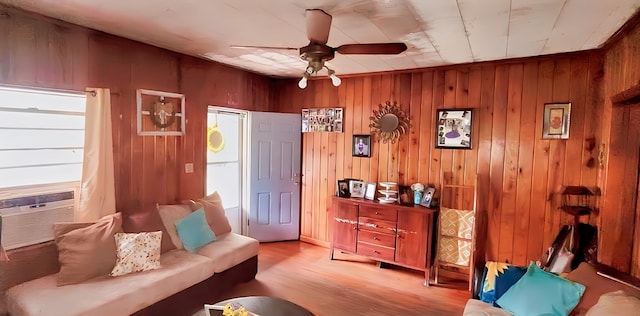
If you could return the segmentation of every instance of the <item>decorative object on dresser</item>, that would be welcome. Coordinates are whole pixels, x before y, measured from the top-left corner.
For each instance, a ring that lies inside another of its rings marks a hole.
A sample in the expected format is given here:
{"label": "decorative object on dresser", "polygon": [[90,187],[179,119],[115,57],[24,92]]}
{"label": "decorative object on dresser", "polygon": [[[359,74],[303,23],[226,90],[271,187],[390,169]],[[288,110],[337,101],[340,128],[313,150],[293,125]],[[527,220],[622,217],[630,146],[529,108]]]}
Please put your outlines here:
{"label": "decorative object on dresser", "polygon": [[370,118],[370,122],[369,126],[377,136],[378,141],[382,140],[385,143],[389,142],[393,143],[400,138],[401,135],[407,132],[410,126],[410,118],[400,107],[395,100],[392,105],[390,101],[386,101],[385,105],[379,104],[378,106],[378,110],[373,110],[373,114]]}
{"label": "decorative object on dresser", "polygon": [[428,209],[413,206],[404,206],[393,203],[388,204],[365,200],[357,200],[334,197],[332,205],[333,217],[333,238],[331,244],[330,257],[333,261],[335,250],[358,255],[374,260],[423,271],[425,276],[424,285],[428,287],[432,254],[432,240],[435,209]]}
{"label": "decorative object on dresser", "polygon": [[472,121],[473,109],[438,109],[436,112],[436,144],[435,148],[452,149],[471,149],[472,143]]}
{"label": "decorative object on dresser", "polygon": [[571,110],[571,103],[546,103],[544,106],[543,129],[542,139],[568,139],[569,137],[570,118]]}
{"label": "decorative object on dresser", "polygon": [[342,132],[343,124],[343,108],[313,108],[311,109],[302,109],[302,133],[311,132]]}
{"label": "decorative object on dresser", "polygon": [[413,196],[414,204],[420,204],[420,203],[422,199],[422,192],[423,192],[425,188],[423,184],[419,183],[415,183],[411,185],[411,189],[413,190]]}
{"label": "decorative object on dresser", "polygon": [[185,130],[185,96],[182,94],[142,89],[136,89],[137,109],[137,131],[138,135],[147,136],[167,135],[179,136],[183,135]]}
{"label": "decorative object on dresser", "polygon": [[385,196],[383,196],[378,198],[379,203],[392,203],[397,201],[397,197],[393,197],[399,192],[396,190],[390,190],[398,185],[396,183],[392,182],[381,182],[379,184],[385,189],[381,190],[378,190],[378,192]]}

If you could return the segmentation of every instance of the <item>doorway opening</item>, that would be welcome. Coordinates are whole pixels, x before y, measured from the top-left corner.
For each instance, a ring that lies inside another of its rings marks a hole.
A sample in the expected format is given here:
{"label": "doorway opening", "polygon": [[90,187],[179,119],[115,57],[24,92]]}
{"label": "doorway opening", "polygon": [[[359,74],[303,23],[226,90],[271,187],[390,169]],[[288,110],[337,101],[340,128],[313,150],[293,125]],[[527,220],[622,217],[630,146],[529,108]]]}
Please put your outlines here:
{"label": "doorway opening", "polygon": [[245,175],[245,168],[246,164],[243,160],[246,149],[246,112],[232,109],[209,106],[207,117],[207,132],[206,143],[207,147],[206,162],[206,195],[217,191],[221,197],[225,213],[230,223],[233,232],[245,235],[247,234],[245,205],[244,201]]}

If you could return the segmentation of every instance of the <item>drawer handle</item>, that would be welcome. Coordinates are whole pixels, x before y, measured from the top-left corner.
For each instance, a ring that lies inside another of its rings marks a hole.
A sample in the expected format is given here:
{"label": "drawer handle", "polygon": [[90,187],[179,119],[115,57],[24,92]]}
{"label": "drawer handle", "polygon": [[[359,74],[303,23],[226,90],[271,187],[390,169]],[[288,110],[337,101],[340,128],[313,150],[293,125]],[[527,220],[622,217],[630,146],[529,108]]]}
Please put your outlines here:
{"label": "drawer handle", "polygon": [[379,215],[380,214],[377,210],[375,213],[375,215]]}
{"label": "drawer handle", "polygon": [[379,241],[380,239],[377,237],[373,237],[373,240]]}
{"label": "drawer handle", "polygon": [[376,224],[372,224],[371,223],[372,227],[376,228],[379,226]]}
{"label": "drawer handle", "polygon": [[380,252],[376,250],[373,250],[374,253],[379,254],[380,254]]}

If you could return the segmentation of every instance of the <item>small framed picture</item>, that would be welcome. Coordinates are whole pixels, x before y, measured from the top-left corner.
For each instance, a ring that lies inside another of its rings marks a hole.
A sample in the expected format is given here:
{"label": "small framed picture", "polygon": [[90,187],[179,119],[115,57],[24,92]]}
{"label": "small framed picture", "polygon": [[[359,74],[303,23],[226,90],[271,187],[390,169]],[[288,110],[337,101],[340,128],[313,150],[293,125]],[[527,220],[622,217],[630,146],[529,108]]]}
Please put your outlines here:
{"label": "small framed picture", "polygon": [[337,196],[341,197],[348,198],[350,197],[349,182],[348,180],[337,180]]}
{"label": "small framed picture", "polygon": [[432,206],[432,204],[435,192],[435,188],[431,187],[427,187],[429,188],[426,188],[423,194],[423,197],[421,201],[420,205],[428,208]]}
{"label": "small framed picture", "polygon": [[376,183],[372,182],[368,182],[366,185],[365,195],[365,199],[372,200],[376,199],[375,198],[376,190]]}
{"label": "small framed picture", "polygon": [[408,206],[412,206],[414,205],[413,200],[413,191],[412,191],[410,186],[408,186],[400,185],[399,187],[398,185],[399,197],[399,201],[398,199],[399,204]]}
{"label": "small framed picture", "polygon": [[365,186],[365,182],[361,181],[351,180],[349,183],[349,188],[350,196],[353,198],[360,198],[364,197],[366,188]]}
{"label": "small framed picture", "polygon": [[371,155],[370,147],[371,135],[353,135],[352,156],[355,157],[370,157]]}
{"label": "small framed picture", "polygon": [[438,109],[436,112],[436,130],[435,130],[437,142],[435,147],[445,149],[471,149],[472,141],[472,123],[473,109]]}
{"label": "small framed picture", "polygon": [[570,116],[571,110],[571,103],[548,103],[544,106],[543,129],[543,139],[568,139],[569,137]]}

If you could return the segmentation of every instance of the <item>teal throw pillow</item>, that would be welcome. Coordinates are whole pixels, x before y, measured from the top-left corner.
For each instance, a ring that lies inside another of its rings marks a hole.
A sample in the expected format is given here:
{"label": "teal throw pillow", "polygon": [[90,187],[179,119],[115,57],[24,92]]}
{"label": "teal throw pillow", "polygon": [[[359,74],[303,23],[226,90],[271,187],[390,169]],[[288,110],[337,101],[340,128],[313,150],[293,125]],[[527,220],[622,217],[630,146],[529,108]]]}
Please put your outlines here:
{"label": "teal throw pillow", "polygon": [[175,223],[178,235],[183,244],[184,248],[190,252],[195,252],[201,247],[210,243],[216,240],[215,234],[208,225],[204,210],[201,208]]}
{"label": "teal throw pillow", "polygon": [[532,261],[525,274],[505,293],[495,302],[501,307],[517,316],[550,315],[568,315],[571,311],[578,303],[585,290],[585,286],[580,284],[569,281],[552,273],[547,272],[541,269]]}

